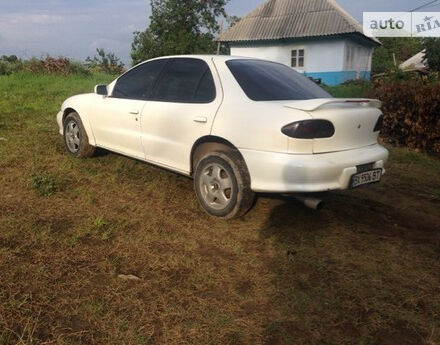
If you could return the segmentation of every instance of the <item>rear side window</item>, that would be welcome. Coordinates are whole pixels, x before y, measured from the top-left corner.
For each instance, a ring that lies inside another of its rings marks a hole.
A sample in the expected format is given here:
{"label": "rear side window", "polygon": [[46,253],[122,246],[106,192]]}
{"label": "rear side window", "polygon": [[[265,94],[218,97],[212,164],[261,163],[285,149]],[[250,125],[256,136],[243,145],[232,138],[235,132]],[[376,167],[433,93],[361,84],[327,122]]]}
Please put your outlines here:
{"label": "rear side window", "polygon": [[304,100],[320,98],[332,98],[332,96],[306,77],[287,66],[278,63],[266,61],[246,59],[228,60],[226,64],[243,90],[250,99],[256,101],[296,100]]}
{"label": "rear side window", "polygon": [[151,94],[153,88],[156,80],[169,59],[162,59],[145,63],[129,71],[118,79],[114,88],[112,96],[117,98],[147,100]]}
{"label": "rear side window", "polygon": [[154,89],[152,99],[158,101],[192,103],[210,103],[215,99],[216,93],[213,78],[210,70],[205,61],[197,59],[185,58],[178,58],[170,62]]}

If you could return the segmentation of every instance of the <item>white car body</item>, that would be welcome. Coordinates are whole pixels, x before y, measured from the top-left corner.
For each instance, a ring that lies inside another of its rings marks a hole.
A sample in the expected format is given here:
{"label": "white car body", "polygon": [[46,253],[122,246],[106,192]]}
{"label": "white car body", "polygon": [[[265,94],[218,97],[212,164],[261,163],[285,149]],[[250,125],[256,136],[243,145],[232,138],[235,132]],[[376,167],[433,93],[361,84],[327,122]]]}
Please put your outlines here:
{"label": "white car body", "polygon": [[[94,93],[71,97],[64,102],[57,118],[61,134],[63,134],[63,119],[71,111],[77,112],[82,119],[90,144],[163,167],[188,176],[193,175],[192,154],[198,143],[212,140],[227,143],[241,153],[249,172],[252,191],[268,193],[302,193],[349,189],[352,176],[359,172],[358,166],[369,164],[370,169],[380,169],[385,173],[384,167],[388,157],[388,151],[377,143],[378,133],[372,130],[381,115],[380,101],[326,98],[292,101],[253,101],[247,96],[225,63],[235,59],[243,60],[248,58],[225,56],[175,56],[166,59],[192,58],[205,61],[213,76],[216,92],[214,101],[204,104],[191,104],[146,100],[121,99],[99,95]],[[290,123],[310,119],[326,119],[333,123],[336,132],[331,138],[315,139],[293,139],[282,133],[281,129]],[[112,95],[117,79],[108,86],[108,95]]]}

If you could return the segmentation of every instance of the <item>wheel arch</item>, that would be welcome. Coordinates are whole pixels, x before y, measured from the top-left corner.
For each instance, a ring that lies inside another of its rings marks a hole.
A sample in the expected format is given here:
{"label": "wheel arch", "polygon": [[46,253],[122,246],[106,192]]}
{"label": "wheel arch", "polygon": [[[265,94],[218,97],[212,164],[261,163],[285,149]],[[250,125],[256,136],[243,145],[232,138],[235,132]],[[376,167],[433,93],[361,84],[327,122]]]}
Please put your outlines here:
{"label": "wheel arch", "polygon": [[195,142],[192,148],[190,158],[190,176],[193,176],[196,167],[195,166],[199,159],[201,159],[206,153],[214,151],[216,149],[221,149],[230,150],[236,152],[244,162],[247,169],[247,165],[244,158],[238,148],[233,144],[229,141],[221,137],[209,135],[200,138]]}
{"label": "wheel arch", "polygon": [[91,145],[96,147],[96,143],[94,135],[88,119],[81,115],[79,111],[72,107],[66,107],[63,112],[62,122],[63,128],[64,126],[64,122],[68,115],[72,113],[77,113],[81,120],[88,137],[89,143]]}

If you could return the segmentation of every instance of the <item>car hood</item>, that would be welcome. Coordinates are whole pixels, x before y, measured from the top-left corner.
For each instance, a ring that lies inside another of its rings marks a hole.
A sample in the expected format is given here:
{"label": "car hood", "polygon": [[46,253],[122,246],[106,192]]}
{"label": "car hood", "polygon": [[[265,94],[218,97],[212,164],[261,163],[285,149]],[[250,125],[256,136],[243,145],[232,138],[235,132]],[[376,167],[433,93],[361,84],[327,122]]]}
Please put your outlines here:
{"label": "car hood", "polygon": [[76,104],[81,101],[85,100],[95,95],[94,93],[89,93],[85,94],[81,94],[70,97],[66,99],[63,103],[61,107],[62,110],[71,106],[74,104]]}

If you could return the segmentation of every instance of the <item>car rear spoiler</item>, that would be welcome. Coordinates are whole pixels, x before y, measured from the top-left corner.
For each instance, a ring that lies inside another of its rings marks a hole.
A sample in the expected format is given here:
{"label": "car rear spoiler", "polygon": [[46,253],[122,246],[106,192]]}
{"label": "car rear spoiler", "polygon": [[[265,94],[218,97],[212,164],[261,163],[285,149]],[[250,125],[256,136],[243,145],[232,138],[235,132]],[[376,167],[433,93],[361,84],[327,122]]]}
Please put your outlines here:
{"label": "car rear spoiler", "polygon": [[380,109],[382,105],[381,101],[374,99],[357,99],[353,98],[349,99],[335,98],[330,98],[326,99],[317,99],[298,101],[293,101],[285,104],[284,106],[288,108],[296,109],[305,111],[312,112],[326,105],[333,104],[347,104],[351,103],[364,104],[364,105]]}

